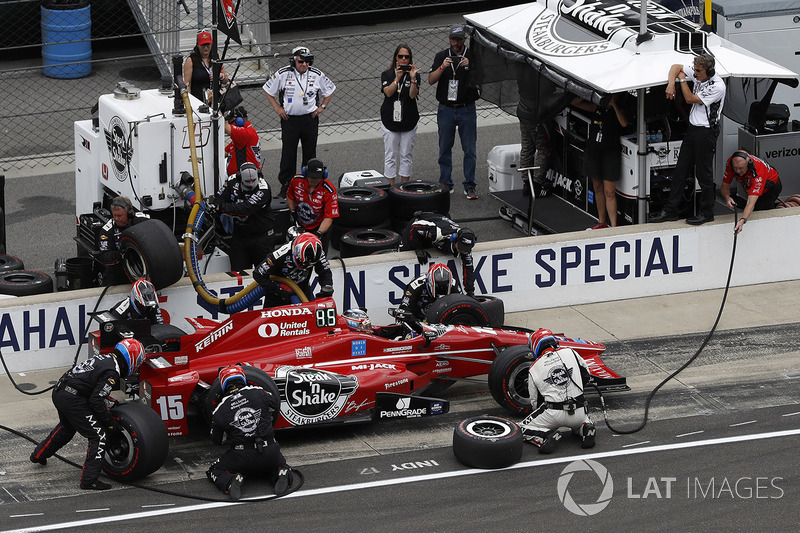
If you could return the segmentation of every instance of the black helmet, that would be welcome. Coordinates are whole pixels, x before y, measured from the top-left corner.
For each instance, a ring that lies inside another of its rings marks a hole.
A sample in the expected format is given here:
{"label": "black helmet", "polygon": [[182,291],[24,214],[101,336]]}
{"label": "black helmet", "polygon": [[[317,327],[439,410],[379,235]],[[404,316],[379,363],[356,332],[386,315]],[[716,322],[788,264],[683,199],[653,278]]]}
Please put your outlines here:
{"label": "black helmet", "polygon": [[453,275],[447,266],[440,263],[432,265],[426,275],[426,285],[429,292],[432,297],[436,298],[450,294],[452,286]]}

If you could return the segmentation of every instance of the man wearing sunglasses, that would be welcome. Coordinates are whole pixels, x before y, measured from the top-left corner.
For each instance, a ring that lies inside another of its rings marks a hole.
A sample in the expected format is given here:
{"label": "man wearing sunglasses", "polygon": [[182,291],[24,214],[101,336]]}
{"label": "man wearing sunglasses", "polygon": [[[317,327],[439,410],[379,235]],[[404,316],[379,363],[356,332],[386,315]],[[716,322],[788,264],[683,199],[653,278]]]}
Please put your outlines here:
{"label": "man wearing sunglasses", "polygon": [[313,67],[314,56],[306,46],[298,46],[293,49],[289,65],[280,69],[272,75],[262,87],[274,111],[281,118],[282,144],[282,152],[278,178],[281,186],[278,196],[284,198],[290,182],[297,171],[297,150],[298,142],[302,143],[302,166],[306,166],[308,161],[316,157],[316,150],[320,115],[326,110],[336,88],[335,84],[320,70]]}

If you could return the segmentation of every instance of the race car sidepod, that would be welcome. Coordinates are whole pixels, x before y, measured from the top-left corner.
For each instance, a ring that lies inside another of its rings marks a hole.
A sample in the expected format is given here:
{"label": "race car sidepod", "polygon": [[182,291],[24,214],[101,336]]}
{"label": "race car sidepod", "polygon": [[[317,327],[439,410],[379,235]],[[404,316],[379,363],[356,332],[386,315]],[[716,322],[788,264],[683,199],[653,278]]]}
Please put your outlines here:
{"label": "race car sidepod", "polygon": [[376,396],[375,408],[373,414],[373,419],[376,420],[390,418],[417,418],[444,414],[449,412],[449,401],[435,398],[422,397],[396,393],[378,392]]}

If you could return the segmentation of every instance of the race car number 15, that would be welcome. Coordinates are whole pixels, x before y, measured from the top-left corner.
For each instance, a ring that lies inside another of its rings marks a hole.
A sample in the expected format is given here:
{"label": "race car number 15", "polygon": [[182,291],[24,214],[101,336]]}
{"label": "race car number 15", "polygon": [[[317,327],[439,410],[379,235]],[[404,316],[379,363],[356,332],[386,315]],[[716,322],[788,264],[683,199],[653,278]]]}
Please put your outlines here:
{"label": "race car number 15", "polygon": [[170,420],[182,420],[184,417],[184,407],[181,401],[181,395],[172,395],[170,396],[161,396],[156,399],[156,403],[158,404],[161,418],[165,421]]}
{"label": "race car number 15", "polygon": [[329,308],[325,309],[316,309],[316,319],[317,327],[323,328],[328,327],[332,327],[336,325],[336,312],[334,308]]}

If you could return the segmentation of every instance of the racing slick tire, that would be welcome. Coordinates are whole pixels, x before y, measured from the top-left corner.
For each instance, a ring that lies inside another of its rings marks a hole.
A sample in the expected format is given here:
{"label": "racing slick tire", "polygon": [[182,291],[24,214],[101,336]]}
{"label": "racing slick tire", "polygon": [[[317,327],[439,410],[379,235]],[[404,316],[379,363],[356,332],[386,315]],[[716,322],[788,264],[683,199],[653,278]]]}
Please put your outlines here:
{"label": "racing slick tire", "polygon": [[51,277],[42,272],[30,270],[11,270],[0,272],[0,294],[19,296],[26,296],[53,292],[53,281]]}
{"label": "racing slick tire", "polygon": [[340,246],[340,254],[342,258],[355,257],[369,255],[377,251],[387,249],[398,249],[401,242],[401,238],[399,234],[387,229],[376,229],[371,228],[367,229],[354,230],[342,235]]}
{"label": "racing slick tire", "polygon": [[[363,229],[392,229],[391,220],[387,219],[379,223],[368,226],[361,225],[352,227],[339,225],[336,221],[333,223],[330,230],[331,238],[331,245],[335,250],[339,250],[341,242],[341,237],[348,232]],[[334,221],[339,220],[336,217]]]}
{"label": "racing slick tire", "polygon": [[157,291],[174,284],[183,277],[183,260],[180,248],[175,236],[166,224],[158,220],[152,219],[139,223],[124,231],[120,238],[120,247],[124,272],[131,282],[143,277],[149,279]]}
{"label": "racing slick tire", "polygon": [[[271,393],[280,400],[280,393],[277,386],[272,378],[264,371],[258,368],[246,365],[242,365],[248,385],[256,385]],[[205,407],[203,411],[206,421],[210,424],[212,420],[213,413],[221,400],[222,392],[218,376],[212,384],[206,395],[204,403]],[[272,415],[273,428],[277,422],[279,413],[275,412]]]}
{"label": "racing slick tire", "polygon": [[386,192],[376,187],[354,187],[341,188],[337,193],[337,198],[339,209],[339,216],[333,219],[335,225],[356,228],[373,227],[386,219],[389,205],[389,198]]}
{"label": "racing slick tire", "polygon": [[481,306],[489,317],[489,326],[495,328],[500,328],[504,323],[504,304],[501,299],[488,295],[476,295],[472,297],[479,302]]}
{"label": "racing slick tire", "polygon": [[419,181],[409,181],[393,185],[388,191],[391,206],[390,215],[393,220],[411,220],[415,212],[420,211],[438,213],[444,215],[448,215],[450,208],[450,195],[445,186],[437,182]]}
{"label": "racing slick tire", "polygon": [[489,389],[492,396],[499,405],[511,412],[520,415],[527,415],[532,409],[528,383],[529,369],[533,362],[533,357],[527,345],[519,345],[509,347],[501,352],[491,364],[488,376]]}
{"label": "racing slick tire", "polygon": [[165,424],[154,410],[147,406],[137,403],[125,403],[112,408],[111,413],[122,431],[109,433],[107,447],[102,466],[103,471],[111,478],[121,481],[134,481],[142,478],[161,468],[169,452],[169,440]]}
{"label": "racing slick tire", "polygon": [[469,467],[485,469],[505,468],[516,463],[521,459],[523,450],[523,438],[522,431],[516,423],[501,417],[484,415],[465,419],[456,426],[453,437],[453,453],[459,461]]}
{"label": "racing slick tire", "polygon": [[14,256],[4,254],[0,254],[0,272],[3,272],[15,270],[20,270],[24,269],[24,262],[20,259]]}
{"label": "racing slick tire", "polygon": [[490,318],[479,302],[467,295],[456,293],[452,293],[436,300],[425,309],[425,317],[428,323],[439,323],[453,325],[490,326]]}

